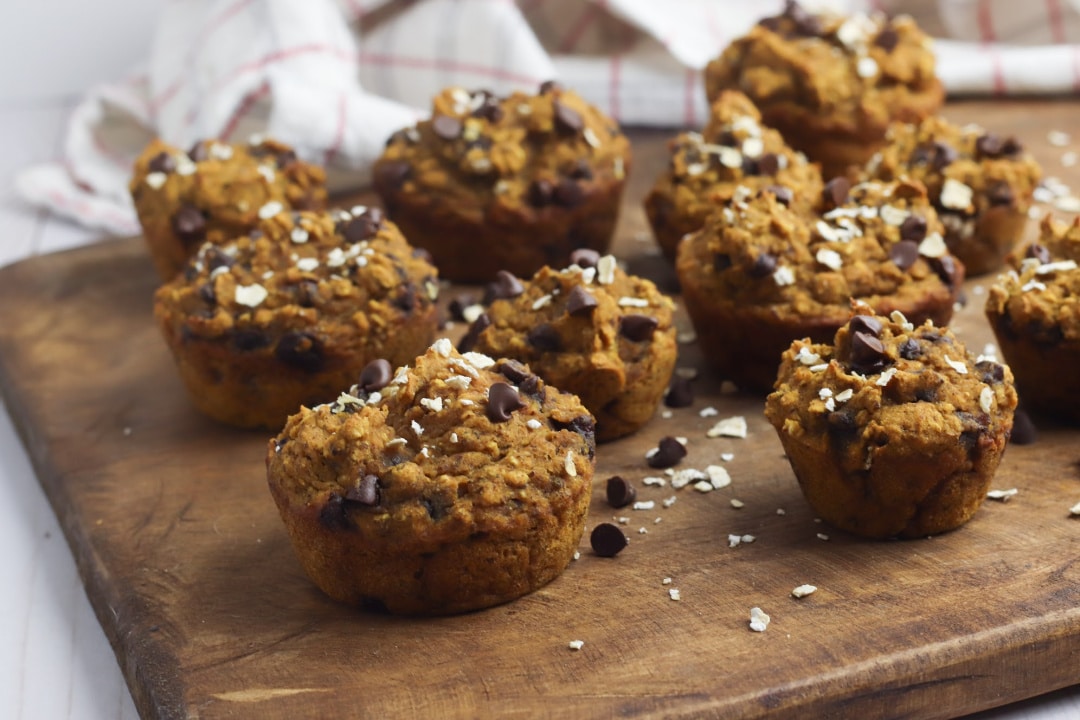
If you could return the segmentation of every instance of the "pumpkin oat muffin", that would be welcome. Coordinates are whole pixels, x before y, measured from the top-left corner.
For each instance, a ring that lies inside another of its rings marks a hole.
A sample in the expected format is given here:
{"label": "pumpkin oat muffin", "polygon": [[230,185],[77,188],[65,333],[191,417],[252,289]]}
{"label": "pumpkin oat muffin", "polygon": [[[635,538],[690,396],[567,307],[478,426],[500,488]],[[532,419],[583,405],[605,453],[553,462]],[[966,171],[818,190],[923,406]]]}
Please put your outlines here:
{"label": "pumpkin oat muffin", "polygon": [[1017,269],[1004,274],[990,287],[985,310],[1003,355],[1015,373],[1017,386],[1025,408],[1040,411],[1073,423],[1080,422],[1080,319],[1080,218],[1075,218],[1068,226],[1047,216],[1042,223],[1039,240],[1025,248]]}
{"label": "pumpkin oat muffin", "polygon": [[1010,436],[1017,399],[1010,369],[993,361],[973,358],[949,330],[926,323],[916,328],[897,312],[890,318],[874,316],[866,306],[860,304],[849,323],[837,331],[834,344],[813,344],[806,340],[796,340],[784,354],[774,391],[766,400],[765,415],[775,427],[805,497],[818,515],[838,528],[868,538],[921,537],[957,528],[972,516],[983,501]]}
{"label": "pumpkin oat muffin", "polygon": [[315,584],[336,600],[401,614],[436,615],[463,612],[506,602],[538,589],[558,576],[571,560],[581,538],[590,502],[594,446],[591,417],[575,396],[553,389],[518,363],[494,360],[479,353],[458,354],[447,339],[440,339],[411,366],[392,372],[386,362],[374,363],[335,403],[298,411],[269,445],[266,464],[270,489],[303,567]]}
{"label": "pumpkin oat muffin", "polygon": [[765,19],[730,45],[705,68],[706,92],[711,102],[725,89],[737,89],[747,94],[760,110],[765,124],[780,131],[788,143],[822,164],[824,177],[844,174],[851,165],[863,165],[885,142],[886,129],[893,121],[918,122],[936,112],[943,105],[944,89],[935,74],[935,62],[929,39],[908,15],[888,19],[881,15],[814,15],[790,0],[783,14]]}
{"label": "pumpkin oat muffin", "polygon": [[257,225],[263,208],[320,209],[326,205],[325,173],[322,168],[300,161],[291,147],[277,141],[255,136],[246,144],[228,144],[212,140],[198,142],[186,153],[158,139],[151,142],[136,161],[129,189],[156,269],[163,281],[171,280],[205,241],[220,242],[247,233]]}
{"label": "pumpkin oat muffin", "polygon": [[766,391],[772,387],[781,353],[797,338],[808,337],[817,342],[827,342],[848,319],[850,299],[860,299],[882,314],[898,309],[917,323],[929,318],[942,326],[950,320],[963,278],[963,266],[949,255],[941,235],[942,227],[920,183],[863,183],[852,187],[841,177],[826,184],[822,216],[806,217],[788,208],[768,191],[751,198],[745,191],[729,206],[711,215],[703,228],[680,243],[675,267],[683,292],[683,298],[705,356],[722,376],[733,380],[740,388]]}
{"label": "pumpkin oat muffin", "polygon": [[268,217],[250,234],[217,245],[204,243],[182,274],[156,291],[154,313],[195,406],[212,418],[233,426],[278,429],[301,405],[328,401],[353,382],[368,362],[381,357],[399,365],[410,361],[430,343],[437,328],[437,270],[408,244],[393,224],[383,220],[381,210],[356,207],[352,211],[263,213]]}
{"label": "pumpkin oat muffin", "polygon": [[944,236],[951,253],[963,262],[968,276],[983,274],[1000,268],[1008,254],[1020,239],[1026,226],[1033,193],[1041,178],[1041,168],[1014,137],[1002,138],[975,125],[958,127],[939,117],[930,117],[917,124],[896,124],[887,133],[888,144],[867,163],[865,178],[885,181],[908,177],[924,184],[945,228]]}
{"label": "pumpkin oat muffin", "polygon": [[631,158],[629,142],[614,122],[572,92],[548,81],[535,96],[517,93],[503,99],[485,91],[468,92],[460,88],[448,88],[434,98],[432,118],[392,135],[374,170],[374,184],[389,213],[411,242],[430,251],[443,277],[460,282],[490,281],[500,269],[527,277],[544,265],[564,266],[573,250],[581,248],[605,251],[610,243]]}
{"label": "pumpkin oat muffin", "polygon": [[624,273],[611,255],[600,257],[593,251],[577,251],[572,258],[575,262],[563,271],[544,266],[530,279],[490,304],[485,313],[474,321],[461,346],[528,364],[542,379],[562,390],[575,393],[595,417],[597,440],[607,441],[632,433],[651,418],[670,381],[677,355],[671,302],[648,280]]}
{"label": "pumpkin oat muffin", "polygon": [[700,228],[709,213],[731,200],[733,194],[740,185],[755,191],[767,188],[792,207],[808,212],[813,209],[820,197],[822,180],[818,166],[808,163],[803,154],[790,148],[777,131],[761,125],[761,115],[751,101],[741,92],[731,90],[722,92],[712,105],[709,122],[701,133],[689,132],[679,135],[670,145],[671,156],[669,165],[644,200],[645,211],[659,245],[669,259],[674,260],[677,245],[683,236]]}

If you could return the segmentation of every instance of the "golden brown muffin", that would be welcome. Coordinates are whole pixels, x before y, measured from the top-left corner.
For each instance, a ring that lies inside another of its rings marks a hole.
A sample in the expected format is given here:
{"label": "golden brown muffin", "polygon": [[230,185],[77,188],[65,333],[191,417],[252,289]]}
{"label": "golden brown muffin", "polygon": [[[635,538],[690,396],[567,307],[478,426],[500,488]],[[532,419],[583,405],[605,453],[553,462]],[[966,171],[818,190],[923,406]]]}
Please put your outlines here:
{"label": "golden brown muffin", "polygon": [[349,212],[280,212],[269,216],[252,233],[218,245],[204,244],[182,273],[155,293],[155,316],[195,405],[208,416],[230,425],[276,430],[303,404],[314,404],[332,399],[353,382],[368,362],[381,357],[399,365],[410,361],[430,343],[437,328],[437,271],[377,209],[356,208]]}
{"label": "golden brown muffin", "polygon": [[409,368],[400,367],[394,375],[385,363],[330,405],[301,409],[269,445],[267,459],[268,484],[304,569],[315,584],[334,599],[400,614],[436,615],[463,612],[502,603],[532,592],[557,577],[571,560],[583,532],[590,501],[594,446],[591,417],[575,396],[555,390],[517,363],[495,360],[478,353],[458,354],[447,339],[440,339]]}
{"label": "golden brown muffin", "polygon": [[905,177],[923,182],[945,228],[944,236],[951,253],[963,262],[968,276],[983,274],[1001,268],[1008,254],[1020,239],[1026,226],[1033,193],[1041,178],[1041,168],[1014,137],[1002,138],[975,125],[958,127],[939,117],[930,117],[917,124],[897,124],[889,129],[887,145],[869,161],[864,171],[864,178],[889,181]]}
{"label": "golden brown muffin", "polygon": [[702,133],[689,132],[679,135],[670,145],[671,161],[644,200],[645,210],[657,241],[666,256],[673,261],[678,242],[687,234],[700,228],[709,213],[730,201],[736,189],[741,185],[755,192],[767,188],[794,208],[807,212],[812,211],[819,199],[823,183],[818,166],[808,163],[803,154],[790,148],[776,130],[761,125],[761,115],[750,100],[739,91],[723,91],[712,105],[709,120]]}
{"label": "golden brown muffin", "polygon": [[917,323],[929,318],[942,326],[950,320],[963,278],[963,266],[949,254],[941,235],[942,227],[920,183],[865,183],[852,187],[840,177],[825,186],[825,213],[816,218],[800,216],[767,192],[755,198],[746,197],[711,215],[703,228],[680,243],[676,267],[686,306],[707,361],[742,388],[767,392],[775,379],[780,356],[795,338],[809,337],[816,342],[827,342],[848,318],[851,298],[862,300],[884,315],[898,309]]}
{"label": "golden brown muffin", "polygon": [[825,178],[845,173],[850,165],[863,165],[885,142],[886,129],[893,121],[918,122],[940,109],[945,94],[935,72],[935,63],[929,40],[909,16],[897,16],[891,20],[879,15],[813,15],[789,0],[784,14],[764,19],[742,37],[731,43],[705,70],[706,92],[711,101],[727,88],[744,91],[762,112],[764,123],[779,130],[789,144],[821,163]]}
{"label": "golden brown muffin", "polygon": [[1017,386],[1025,408],[1039,411],[1073,423],[1080,422],[1080,319],[1080,222],[1076,217],[1068,226],[1048,217],[1042,222],[1039,241],[1026,247],[1017,269],[1000,276],[989,291],[985,310],[1004,357],[1015,372]]}
{"label": "golden brown muffin", "polygon": [[671,303],[649,280],[629,275],[617,267],[614,257],[579,250],[574,256],[575,263],[560,271],[545,266],[524,284],[518,283],[504,298],[496,299],[472,325],[462,347],[526,363],[551,386],[576,394],[596,418],[598,441],[607,441],[632,433],[651,418],[671,378],[677,355]]}
{"label": "golden brown muffin", "polygon": [[990,360],[975,360],[948,329],[925,324],[916,328],[897,313],[891,318],[875,317],[866,306],[858,306],[852,320],[838,331],[833,345],[797,341],[784,353],[774,392],[767,398],[765,414],[776,430],[806,499],[821,518],[848,532],[869,538],[921,537],[954,529],[968,520],[982,503],[1010,436],[1017,399],[1010,369]]}
{"label": "golden brown muffin", "polygon": [[434,98],[432,118],[393,135],[374,169],[374,185],[392,217],[412,243],[430,251],[443,277],[460,282],[490,281],[500,269],[518,276],[530,276],[543,265],[562,266],[568,263],[571,252],[582,247],[604,252],[610,243],[631,158],[629,142],[614,122],[572,92],[549,82],[534,97],[519,92],[503,99],[484,91],[470,92],[451,87]]}
{"label": "golden brown muffin", "polygon": [[198,142],[186,153],[158,139],[151,142],[136,161],[129,189],[155,266],[163,282],[171,280],[205,241],[222,242],[251,231],[259,222],[264,208],[315,210],[325,207],[327,196],[323,169],[299,160],[292,148],[280,142],[255,136],[246,144],[228,144],[211,140]]}

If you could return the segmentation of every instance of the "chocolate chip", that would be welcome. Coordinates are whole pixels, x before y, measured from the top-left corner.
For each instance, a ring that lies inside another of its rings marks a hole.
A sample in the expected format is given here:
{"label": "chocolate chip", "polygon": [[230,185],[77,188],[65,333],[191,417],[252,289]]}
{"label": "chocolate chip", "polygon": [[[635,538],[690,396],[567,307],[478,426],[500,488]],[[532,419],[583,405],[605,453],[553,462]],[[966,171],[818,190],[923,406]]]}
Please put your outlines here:
{"label": "chocolate chip", "polygon": [[533,347],[542,352],[558,352],[562,347],[562,342],[557,330],[550,324],[545,323],[535,327],[529,331],[526,337],[527,342]]}
{"label": "chocolate chip", "polygon": [[666,468],[671,467],[679,463],[686,456],[687,451],[684,445],[672,436],[666,436],[660,439],[656,451],[647,456],[647,463],[650,467],[657,468]]}
{"label": "chocolate chip", "polygon": [[486,414],[490,421],[497,423],[505,422],[509,420],[513,411],[520,409],[525,406],[520,398],[517,390],[507,383],[498,382],[492,384],[489,390]]}
{"label": "chocolate chip", "polygon": [[849,321],[848,325],[850,333],[863,332],[876,338],[880,337],[883,326],[880,320],[875,317],[866,315],[856,315]]}
{"label": "chocolate chip", "polygon": [[555,187],[552,196],[553,201],[558,205],[568,208],[572,208],[581,204],[585,198],[585,192],[577,182],[570,178],[562,178]]}
{"label": "chocolate chip", "polygon": [[396,190],[400,188],[410,176],[412,171],[411,167],[406,161],[400,160],[390,160],[378,163],[375,168],[374,177],[375,185],[380,188],[387,190]]}
{"label": "chocolate chip", "polygon": [[210,283],[204,283],[198,288],[197,293],[200,299],[206,304],[212,307],[217,304],[217,300],[216,293],[212,284]]}
{"label": "chocolate chip", "polygon": [[917,388],[914,394],[915,400],[919,402],[924,402],[933,403],[937,402],[938,394],[938,388]]}
{"label": "chocolate chip", "polygon": [[849,440],[854,436],[857,430],[857,422],[856,417],[853,411],[849,409],[844,409],[831,412],[826,416],[827,430],[832,438],[836,440]]}
{"label": "chocolate chip", "polygon": [[202,242],[205,236],[206,222],[201,210],[191,205],[183,204],[173,216],[171,222],[172,227],[178,238],[187,246]]}
{"label": "chocolate chip", "polygon": [[377,476],[370,474],[366,474],[360,480],[357,486],[349,489],[344,496],[345,501],[351,502],[370,507],[378,505],[380,493],[379,480]]}
{"label": "chocolate chip", "polygon": [[393,370],[390,363],[385,359],[380,358],[371,361],[363,368],[359,376],[357,384],[362,392],[373,392],[381,390],[389,384],[393,377]]}
{"label": "chocolate chip", "polygon": [[963,266],[952,255],[944,255],[937,258],[932,258],[930,262],[932,268],[944,283],[950,288],[955,288],[962,282],[964,274]]}
{"label": "chocolate chip", "polygon": [[489,306],[494,300],[503,299],[510,299],[516,297],[524,292],[524,286],[513,274],[505,270],[501,270],[496,273],[494,280],[486,285],[483,297],[483,303]]}
{"label": "chocolate chip", "polygon": [[580,113],[572,108],[566,105],[559,100],[553,101],[554,123],[557,130],[561,132],[572,134],[581,130],[584,126],[584,122]]}
{"label": "chocolate chip", "polygon": [[262,331],[248,329],[234,330],[232,341],[234,346],[240,351],[245,352],[256,350],[266,346],[270,344],[270,339]]}
{"label": "chocolate chip", "polygon": [[298,162],[298,157],[295,151],[291,149],[287,149],[277,153],[275,157],[275,163],[279,169],[283,169],[296,162]]}
{"label": "chocolate chip", "polygon": [[208,271],[212,273],[219,267],[231,268],[235,263],[235,259],[222,251],[217,247],[210,247],[203,255],[203,261]]}
{"label": "chocolate chip", "polygon": [[891,26],[885,26],[875,39],[874,44],[889,53],[893,52],[899,41],[899,36],[896,30]]}
{"label": "chocolate chip", "polygon": [[751,277],[758,279],[771,276],[776,269],[777,265],[777,257],[765,251],[756,257],[751,267],[747,270],[747,274]]}
{"label": "chocolate chip", "polygon": [[574,286],[568,294],[566,309],[567,313],[573,316],[588,315],[598,306],[598,302],[593,295],[580,286]]}
{"label": "chocolate chip", "polygon": [[391,299],[390,304],[400,310],[407,315],[411,314],[417,306],[418,295],[415,286],[409,282],[400,287],[399,293]]}
{"label": "chocolate chip", "polygon": [[474,305],[476,301],[475,297],[470,294],[463,293],[451,299],[448,304],[448,310],[452,319],[458,322],[464,322],[466,319],[464,315],[465,309]]}
{"label": "chocolate chip", "polygon": [[909,163],[913,165],[924,165],[930,163],[933,158],[935,150],[934,146],[928,143],[924,143],[915,147],[909,159]]}
{"label": "chocolate chip", "polygon": [[628,545],[628,540],[620,528],[613,524],[604,522],[598,525],[590,532],[590,544],[596,554],[601,557],[614,557]]}
{"label": "chocolate chip", "polygon": [[672,379],[664,398],[664,404],[668,407],[676,408],[687,407],[692,405],[694,398],[692,388],[691,379],[683,377],[675,376]]}
{"label": "chocolate chip", "polygon": [[582,268],[596,267],[600,258],[600,253],[595,250],[587,248],[581,248],[573,251],[570,255],[570,260],[571,264],[576,264]]}
{"label": "chocolate chip", "polygon": [[1009,206],[1013,204],[1014,196],[1012,189],[1006,181],[1000,181],[990,185],[986,192],[987,198],[992,206]]}
{"label": "chocolate chip", "polygon": [[713,262],[713,267],[716,272],[722,272],[728,269],[732,266],[732,261],[730,255],[723,253],[718,253],[714,255]]}
{"label": "chocolate chip", "polygon": [[563,88],[557,80],[545,80],[539,85],[538,94],[543,95],[555,90]]}
{"label": "chocolate chip", "polygon": [[297,303],[303,307],[313,307],[318,304],[320,299],[318,282],[310,280],[301,280],[296,287]]}
{"label": "chocolate chip", "polygon": [[906,360],[915,360],[921,357],[923,353],[921,345],[918,341],[913,338],[908,338],[899,345],[898,350],[900,357]]}
{"label": "chocolate chip", "polygon": [[650,340],[659,323],[657,318],[651,316],[639,314],[628,314],[621,317],[619,323],[619,334],[624,337],[633,342],[638,342]]}
{"label": "chocolate chip", "polygon": [[489,91],[481,90],[473,93],[473,97],[482,96],[482,101],[472,114],[475,117],[485,119],[492,123],[497,123],[503,116],[503,111],[500,104],[500,99]]}
{"label": "chocolate chip", "polygon": [[911,214],[899,225],[899,230],[902,240],[912,241],[916,243],[920,242],[926,237],[927,231],[927,222],[925,218],[919,215]]}
{"label": "chocolate chip", "polygon": [[779,31],[781,22],[779,17],[766,17],[759,20],[758,25],[759,25],[774,33]]}
{"label": "chocolate chip", "polygon": [[787,187],[780,185],[768,185],[763,190],[764,192],[768,192],[773,194],[778,202],[785,206],[790,207],[793,200],[793,192]]}
{"label": "chocolate chip", "polygon": [[887,364],[888,360],[883,343],[876,336],[863,332],[855,332],[852,336],[851,340],[850,361],[852,369],[863,374],[877,372]]}
{"label": "chocolate chip", "polygon": [[958,155],[957,151],[949,145],[939,141],[934,143],[934,150],[932,162],[932,166],[934,170],[939,172],[957,159]]}
{"label": "chocolate chip", "polygon": [[755,176],[759,174],[759,169],[757,160],[753,158],[744,155],[742,158],[742,163],[741,167],[742,171],[745,176]]}
{"label": "chocolate chip", "polygon": [[1011,136],[1006,138],[1002,146],[1002,154],[1008,156],[1012,156],[1020,154],[1023,150],[1023,144],[1015,137]]}
{"label": "chocolate chip", "polygon": [[343,495],[332,491],[327,499],[326,503],[321,509],[319,513],[319,522],[325,527],[331,530],[349,530],[354,527],[347,513]]}
{"label": "chocolate chip", "polygon": [[170,173],[174,171],[176,166],[175,161],[171,155],[165,152],[160,152],[152,158],[148,164],[148,171],[153,172]]}
{"label": "chocolate chip", "polygon": [[983,360],[975,364],[976,371],[979,371],[982,382],[989,384],[999,384],[1004,381],[1004,367],[1000,364],[996,362],[988,360]]}
{"label": "chocolate chip", "polygon": [[849,195],[851,187],[851,183],[843,175],[832,179],[825,185],[823,196],[828,206],[834,208],[842,205],[847,199]]}
{"label": "chocolate chip", "polygon": [[353,244],[368,240],[374,236],[382,226],[383,220],[382,211],[377,208],[370,208],[363,213],[355,217],[346,224],[341,232],[346,241]]}
{"label": "chocolate chip", "polygon": [[757,158],[757,170],[760,175],[775,175],[779,169],[779,159],[777,155],[773,153],[766,153]]}
{"label": "chocolate chip", "polygon": [[516,360],[508,359],[500,362],[496,369],[501,374],[516,385],[520,385],[524,380],[532,375],[525,366]]}
{"label": "chocolate chip", "polygon": [[796,34],[801,36],[812,37],[820,36],[823,31],[823,27],[819,18],[809,13],[793,0],[788,0],[783,14],[793,22]]}
{"label": "chocolate chip", "polygon": [[1036,442],[1038,438],[1038,431],[1029,414],[1023,408],[1016,408],[1014,415],[1014,420],[1009,442],[1016,445],[1027,445]]}
{"label": "chocolate chip", "polygon": [[460,136],[463,128],[462,124],[457,118],[446,115],[436,115],[431,122],[432,129],[436,136],[444,140],[449,141],[454,140]]}
{"label": "chocolate chip", "polygon": [[468,352],[475,348],[481,334],[484,330],[493,323],[487,313],[483,313],[477,317],[466,333],[458,343],[458,350],[461,352]]}
{"label": "chocolate chip", "polygon": [[606,483],[606,497],[607,501],[612,507],[617,508],[625,507],[630,504],[635,500],[637,495],[636,490],[632,484],[620,476],[616,476],[609,477]]}
{"label": "chocolate chip", "polygon": [[1046,264],[1051,262],[1051,253],[1047,247],[1038,243],[1033,243],[1027,247],[1024,256],[1026,258],[1033,258],[1039,261],[1040,264]]}
{"label": "chocolate chip", "polygon": [[206,160],[209,156],[207,146],[204,141],[196,141],[189,150],[187,154],[192,161],[199,162]]}
{"label": "chocolate chip", "polygon": [[539,178],[532,181],[528,187],[526,194],[527,199],[530,205],[537,208],[546,206],[551,202],[554,191],[554,187],[552,183],[545,179]]}
{"label": "chocolate chip", "polygon": [[583,158],[579,158],[567,174],[568,176],[577,180],[589,180],[593,178],[593,171],[587,160]]}
{"label": "chocolate chip", "polygon": [[275,357],[284,364],[306,372],[313,373],[321,369],[323,362],[323,351],[322,344],[316,336],[310,333],[299,331],[290,331],[282,336],[275,349]]}
{"label": "chocolate chip", "polygon": [[982,157],[993,158],[997,158],[1001,156],[1004,143],[1003,139],[999,135],[988,133],[977,138],[975,146],[977,153]]}
{"label": "chocolate chip", "polygon": [[535,375],[529,375],[517,383],[520,392],[537,400],[539,404],[543,405],[546,400],[546,391],[541,387],[539,377]]}

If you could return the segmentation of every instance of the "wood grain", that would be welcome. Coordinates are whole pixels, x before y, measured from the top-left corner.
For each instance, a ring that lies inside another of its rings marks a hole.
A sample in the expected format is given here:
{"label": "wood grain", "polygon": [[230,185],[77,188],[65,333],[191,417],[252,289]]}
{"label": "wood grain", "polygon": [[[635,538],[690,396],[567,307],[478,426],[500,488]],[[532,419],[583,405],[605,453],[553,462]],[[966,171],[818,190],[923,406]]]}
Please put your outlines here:
{"label": "wood grain", "polygon": [[[590,525],[624,515],[631,545],[615,559],[596,558],[587,547],[561,578],[535,594],[501,607],[458,617],[417,620],[367,614],[324,598],[302,575],[265,486],[263,434],[229,430],[199,416],[189,404],[150,315],[154,274],[139,240],[117,240],[0,269],[0,387],[78,562],[91,600],[145,718],[446,717],[951,717],[1080,683],[1080,523],[1067,512],[1080,498],[1078,432],[1042,422],[1039,443],[1009,449],[993,486],[1020,491],[1009,503],[988,501],[968,526],[947,535],[919,541],[871,543],[815,523],[756,396],[720,395],[715,379],[702,375],[695,405],[655,419],[635,436],[601,447]],[[1071,127],[1075,103],[954,104],[948,115],[1021,135],[1054,175],[1059,151],[1045,144],[1046,129]],[[664,157],[663,132],[638,134],[636,171],[616,249],[635,269],[669,283],[670,273],[647,239],[638,202]],[[681,467],[704,467],[730,451],[731,487],[710,493],[643,486],[645,451],[667,434],[687,436],[690,452]],[[603,479],[617,473],[634,480],[641,500],[657,500],[652,511],[611,510],[603,499]],[[976,352],[992,337],[981,315],[980,279],[968,283],[969,304],[954,326]],[[746,415],[748,438],[705,438],[716,417],[698,416],[710,404],[721,416]],[[749,631],[749,610],[758,605],[773,617],[766,633]],[[680,366],[703,366],[694,346],[682,346]],[[819,586],[817,593],[798,601],[789,592],[803,582]],[[754,534],[756,541],[729,548],[728,535]],[[566,644],[577,638],[586,644],[575,653]],[[668,587],[679,588],[681,601],[669,600]]]}

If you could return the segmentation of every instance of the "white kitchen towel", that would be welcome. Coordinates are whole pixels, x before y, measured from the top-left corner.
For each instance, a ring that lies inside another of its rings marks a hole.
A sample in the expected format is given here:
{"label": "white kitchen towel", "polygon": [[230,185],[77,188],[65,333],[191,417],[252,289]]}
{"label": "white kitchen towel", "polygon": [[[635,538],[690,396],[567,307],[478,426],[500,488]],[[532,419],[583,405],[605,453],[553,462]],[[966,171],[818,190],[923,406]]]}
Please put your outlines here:
{"label": "white kitchen towel", "polygon": [[[60,162],[29,168],[16,178],[22,197],[77,221],[119,235],[139,232],[126,186],[134,158],[153,135],[184,147],[204,137],[238,140],[263,131],[296,147],[304,158],[327,165],[333,188],[361,187],[388,134],[425,116],[431,96],[446,86],[484,87],[502,94],[518,88],[533,91],[542,80],[557,78],[624,124],[695,128],[703,124],[707,110],[700,75],[705,64],[761,17],[782,12],[782,0],[380,0],[189,0],[165,5],[145,68],[123,81],[92,89],[71,117]],[[1080,44],[1069,44],[1080,39],[1080,0],[895,0],[807,0],[806,7],[838,11],[913,11],[917,20],[940,21],[957,39],[937,42],[938,70],[950,94],[1074,93],[1080,89]]]}

